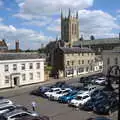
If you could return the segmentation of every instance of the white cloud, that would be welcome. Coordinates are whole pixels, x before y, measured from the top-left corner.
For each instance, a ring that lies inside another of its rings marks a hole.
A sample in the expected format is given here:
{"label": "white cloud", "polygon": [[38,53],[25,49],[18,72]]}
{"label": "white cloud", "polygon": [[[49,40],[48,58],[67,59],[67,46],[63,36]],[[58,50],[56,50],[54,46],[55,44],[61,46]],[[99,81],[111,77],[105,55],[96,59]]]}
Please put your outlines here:
{"label": "white cloud", "polygon": [[120,10],[118,10],[115,12],[120,13]]}
{"label": "white cloud", "polygon": [[0,22],[4,21],[3,20],[3,18],[0,18]]}
{"label": "white cloud", "polygon": [[3,2],[4,1],[0,0],[0,7],[3,6]]}
{"label": "white cloud", "polygon": [[120,27],[116,22],[116,18],[115,18],[109,14],[104,12],[100,10],[92,10],[94,11],[86,10],[81,10],[79,11],[80,25],[80,32],[85,35],[88,36],[92,34],[96,35],[96,37],[111,37],[111,35],[115,35],[112,32],[113,29],[120,29]]}
{"label": "white cloud", "polygon": [[[40,46],[40,43],[44,43],[50,41],[48,40],[52,38],[50,37],[48,37],[43,34],[44,33],[34,31],[34,30],[29,29],[19,28],[19,29],[12,25],[7,26],[7,25],[0,24],[0,38],[4,38],[8,40],[9,45],[10,45],[12,46],[9,46],[13,48],[15,39],[16,40],[20,40],[21,45],[22,44],[21,48],[24,49],[30,48],[31,49],[35,49],[39,48],[38,46]],[[35,44],[35,42],[37,46],[34,46]]]}
{"label": "white cloud", "polygon": [[61,21],[60,18],[57,19],[51,22],[52,23],[48,26],[47,27],[46,29],[49,31],[56,32],[60,34],[61,29],[60,25]]}
{"label": "white cloud", "polygon": [[31,20],[29,20],[22,23],[25,25],[29,25],[38,26],[42,27],[40,26],[44,26],[51,23],[53,20],[51,17],[42,16],[41,18],[37,19],[38,18]]}
{"label": "white cloud", "polygon": [[49,15],[53,14],[52,15],[60,12],[61,8],[64,10],[68,10],[70,8],[73,10],[77,10],[87,8],[93,5],[94,0],[58,0],[60,1],[56,0],[51,0],[53,1],[47,0],[23,0],[25,1],[21,0],[17,0],[18,4],[18,5],[20,8],[20,12],[15,15],[17,17],[24,19],[31,19],[37,16],[38,17],[42,15]]}

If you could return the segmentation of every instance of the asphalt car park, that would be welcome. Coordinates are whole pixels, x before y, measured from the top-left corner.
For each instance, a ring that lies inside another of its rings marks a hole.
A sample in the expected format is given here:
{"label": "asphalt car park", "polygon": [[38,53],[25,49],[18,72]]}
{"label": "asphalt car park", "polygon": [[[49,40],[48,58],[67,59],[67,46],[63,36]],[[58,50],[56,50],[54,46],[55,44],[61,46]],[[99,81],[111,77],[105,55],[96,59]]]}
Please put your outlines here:
{"label": "asphalt car park", "polygon": [[[117,112],[115,112],[109,115],[100,115],[95,113],[91,111],[86,111],[74,108],[75,107],[68,107],[68,104],[62,104],[56,101],[51,101],[43,97],[32,95],[29,93],[32,91],[31,88],[28,87],[27,90],[27,92],[24,92],[24,89],[17,90],[13,92],[8,91],[0,93],[0,96],[8,97],[8,99],[12,100],[13,102],[13,103],[22,105],[26,107],[31,111],[32,111],[32,107],[31,105],[32,101],[35,101],[37,105],[36,110],[36,111],[42,115],[46,115],[49,116],[50,120],[67,120],[65,119],[72,120],[85,120],[92,117],[103,116],[108,117],[106,118],[111,118],[113,120],[117,120]],[[74,83],[76,81],[74,80],[73,80],[74,82],[70,81],[70,83]],[[38,88],[36,87],[34,88],[33,89],[33,90]],[[9,94],[9,97],[8,96]]]}

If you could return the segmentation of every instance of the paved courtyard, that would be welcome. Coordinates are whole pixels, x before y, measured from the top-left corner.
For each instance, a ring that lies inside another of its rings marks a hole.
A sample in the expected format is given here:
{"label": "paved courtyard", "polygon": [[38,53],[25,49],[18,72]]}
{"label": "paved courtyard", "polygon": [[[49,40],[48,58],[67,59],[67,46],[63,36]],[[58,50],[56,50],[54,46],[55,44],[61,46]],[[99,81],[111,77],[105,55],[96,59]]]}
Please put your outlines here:
{"label": "paved courtyard", "polygon": [[[3,91],[0,92],[0,96],[4,96],[9,98],[10,99],[16,104],[20,104],[25,106],[31,110],[32,110],[31,103],[32,101],[36,101],[37,105],[37,110],[40,114],[49,116],[50,118],[50,120],[85,120],[90,117],[92,117],[99,116],[99,115],[92,113],[94,112],[89,112],[80,110],[76,110],[75,108],[68,107],[68,105],[67,104],[63,104],[56,102],[50,101],[46,99],[40,97],[34,96],[29,94],[31,90],[36,88],[38,86],[28,86],[30,87],[25,87],[18,89],[9,90]],[[113,113],[110,117],[109,115],[105,117],[112,118],[112,120],[117,120],[117,112]],[[69,82],[71,82],[70,80]]]}

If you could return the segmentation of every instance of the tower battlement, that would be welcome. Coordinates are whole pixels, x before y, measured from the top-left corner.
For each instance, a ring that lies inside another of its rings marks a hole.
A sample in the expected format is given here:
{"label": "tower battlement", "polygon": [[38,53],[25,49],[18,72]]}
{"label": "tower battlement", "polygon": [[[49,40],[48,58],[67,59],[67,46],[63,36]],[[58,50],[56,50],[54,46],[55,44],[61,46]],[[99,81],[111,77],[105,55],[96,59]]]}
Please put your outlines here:
{"label": "tower battlement", "polygon": [[76,16],[72,16],[71,14],[71,10],[69,8],[69,12],[67,17],[65,16],[64,18],[62,10],[61,12],[61,39],[67,44],[71,45],[72,47],[73,42],[78,41],[79,37],[79,21],[78,12],[76,12]]}

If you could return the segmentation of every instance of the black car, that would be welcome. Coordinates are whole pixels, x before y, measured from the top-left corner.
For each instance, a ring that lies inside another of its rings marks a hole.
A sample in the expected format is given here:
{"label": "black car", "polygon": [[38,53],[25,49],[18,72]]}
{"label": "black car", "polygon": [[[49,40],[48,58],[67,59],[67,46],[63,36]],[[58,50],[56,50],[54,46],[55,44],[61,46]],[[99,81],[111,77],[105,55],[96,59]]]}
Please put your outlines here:
{"label": "black car", "polygon": [[79,81],[77,82],[83,83],[83,86],[87,86],[88,84],[92,84],[90,77],[81,77]]}
{"label": "black car", "polygon": [[108,97],[108,95],[107,94],[102,91],[104,90],[97,90],[95,91],[91,94],[91,98],[94,99],[96,99],[100,97],[103,97],[107,99]]}
{"label": "black car", "polygon": [[118,107],[119,103],[117,99],[113,98],[111,99],[110,99],[101,103],[96,105],[95,107],[94,105],[93,111],[100,114],[110,114],[118,109]]}
{"label": "black car", "polygon": [[5,98],[2,96],[0,96],[0,100],[3,99]]}
{"label": "black car", "polygon": [[61,87],[59,88],[63,87],[67,85],[65,81],[59,81],[57,82],[49,87],[52,87],[50,88],[57,87]]}
{"label": "black car", "polygon": [[30,92],[32,93],[29,94],[39,96],[46,97],[44,93],[48,91],[52,88],[57,87],[63,88],[68,85],[64,82],[66,81],[61,81],[57,82],[55,84],[46,86],[41,86],[36,89]]}
{"label": "black car", "polygon": [[52,88],[48,87],[43,86],[45,87],[42,86],[40,87],[35,90],[31,91],[31,93],[29,94],[39,96],[46,97],[44,93],[50,90]]}

